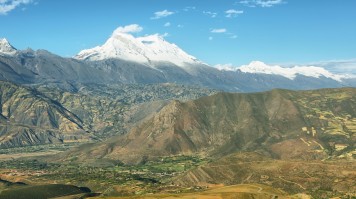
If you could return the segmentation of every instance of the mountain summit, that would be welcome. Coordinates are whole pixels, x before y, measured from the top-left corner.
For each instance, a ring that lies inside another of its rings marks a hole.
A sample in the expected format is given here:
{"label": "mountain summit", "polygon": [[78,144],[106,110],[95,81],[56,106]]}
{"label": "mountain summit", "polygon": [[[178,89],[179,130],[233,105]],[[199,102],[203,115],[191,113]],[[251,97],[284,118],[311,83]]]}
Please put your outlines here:
{"label": "mountain summit", "polygon": [[150,66],[154,66],[161,62],[174,64],[174,65],[182,67],[189,65],[195,64],[199,64],[203,63],[199,61],[194,57],[185,52],[180,48],[176,45],[168,42],[162,36],[158,34],[150,35],[142,37],[135,37],[130,34],[126,33],[120,32],[115,31],[110,38],[106,41],[104,45],[95,47],[91,49],[87,49],[80,52],[75,58],[81,60],[97,61],[112,58],[122,59],[122,60],[138,62],[139,63]]}
{"label": "mountain summit", "polygon": [[12,46],[7,40],[8,39],[3,38],[1,39],[0,40],[0,54],[5,54],[12,55],[16,53],[17,49]]}

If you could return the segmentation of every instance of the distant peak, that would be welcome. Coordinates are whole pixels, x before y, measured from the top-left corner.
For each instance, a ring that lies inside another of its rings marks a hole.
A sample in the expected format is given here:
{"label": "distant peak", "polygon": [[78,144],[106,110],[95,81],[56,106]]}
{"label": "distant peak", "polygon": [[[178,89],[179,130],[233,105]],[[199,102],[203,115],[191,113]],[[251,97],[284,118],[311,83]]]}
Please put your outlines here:
{"label": "distant peak", "polygon": [[249,65],[254,66],[263,66],[264,67],[268,65],[261,61],[252,61],[252,63],[251,61]]}
{"label": "distant peak", "polygon": [[242,65],[242,66],[238,68],[241,72],[248,73],[255,73],[270,74],[283,76],[289,79],[290,79],[294,80],[297,75],[301,75],[311,77],[318,78],[322,76],[333,79],[337,81],[342,81],[340,80],[347,77],[343,75],[334,74],[328,71],[324,68],[315,66],[302,66],[286,67],[282,67],[278,65],[268,65],[263,62],[259,61],[252,61],[250,64],[246,65]]}
{"label": "distant peak", "polygon": [[0,43],[9,43],[7,39],[5,38],[1,38],[0,41]]}
{"label": "distant peak", "polygon": [[6,38],[2,38],[1,40],[0,38],[0,53],[10,55],[12,55],[16,53],[17,49],[12,46],[8,41]]}

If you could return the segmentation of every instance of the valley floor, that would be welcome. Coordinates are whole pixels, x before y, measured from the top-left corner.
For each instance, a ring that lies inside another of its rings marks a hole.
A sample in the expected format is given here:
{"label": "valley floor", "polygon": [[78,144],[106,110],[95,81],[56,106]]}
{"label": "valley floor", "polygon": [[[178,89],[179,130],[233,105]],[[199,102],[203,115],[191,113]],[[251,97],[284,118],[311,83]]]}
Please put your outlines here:
{"label": "valley floor", "polygon": [[[256,198],[329,198],[334,197],[345,198],[355,198],[356,194],[351,190],[354,188],[355,165],[353,161],[326,161],[285,161],[270,159],[256,161],[252,160],[259,157],[256,153],[238,153],[228,156],[217,161],[213,161],[195,156],[176,156],[164,157],[158,161],[149,161],[144,164],[131,166],[120,165],[108,167],[99,167],[71,164],[58,164],[41,162],[40,157],[35,158],[23,152],[24,158],[8,160],[4,159],[0,160],[0,188],[0,199],[4,198],[3,194],[14,194],[25,187],[40,186],[44,189],[51,184],[66,185],[74,185],[78,187],[87,187],[94,193],[101,193],[97,198],[121,199],[128,198],[162,198],[204,199],[237,198],[245,199]],[[62,199],[68,199],[81,198],[83,194],[75,195],[61,196]],[[193,182],[192,178],[199,182]]]}
{"label": "valley floor", "polygon": [[[215,187],[207,190],[190,193],[170,194],[154,194],[141,196],[129,197],[107,197],[107,199],[125,199],[129,198],[144,199],[173,199],[177,198],[186,199],[219,199],[232,198],[245,199],[254,198],[258,199],[269,198],[302,198],[303,195],[290,197],[283,191],[259,184],[240,184],[242,185],[222,186]],[[308,196],[303,198],[309,198]],[[102,198],[101,196],[97,198]]]}

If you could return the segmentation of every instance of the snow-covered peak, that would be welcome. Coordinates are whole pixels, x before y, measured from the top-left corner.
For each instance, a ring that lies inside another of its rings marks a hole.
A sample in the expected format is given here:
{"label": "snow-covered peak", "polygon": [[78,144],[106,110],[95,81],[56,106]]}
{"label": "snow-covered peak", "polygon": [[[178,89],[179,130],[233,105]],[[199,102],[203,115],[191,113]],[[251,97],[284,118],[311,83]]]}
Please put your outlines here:
{"label": "snow-covered peak", "polygon": [[0,40],[0,53],[10,55],[14,55],[16,52],[17,51],[16,48],[13,47],[7,40],[8,39],[3,38],[1,39]]}
{"label": "snow-covered peak", "polygon": [[342,75],[334,74],[321,67],[311,66],[295,66],[290,68],[282,67],[278,65],[268,65],[262,62],[258,61],[252,61],[249,65],[244,65],[238,68],[241,71],[245,73],[258,73],[267,74],[280,75],[293,80],[297,75],[302,75],[310,77],[318,78],[322,76],[333,79],[337,81],[341,81],[341,79],[346,78],[348,77],[346,75]]}
{"label": "snow-covered peak", "polygon": [[194,57],[188,54],[181,49],[176,45],[168,42],[159,34],[150,35],[142,37],[135,37],[130,34],[118,31],[114,31],[111,37],[106,41],[104,45],[81,51],[78,55],[75,56],[76,59],[93,61],[102,60],[110,58],[116,58],[129,61],[138,62],[145,65],[154,66],[156,62],[167,62],[183,67],[187,65],[201,63]]}
{"label": "snow-covered peak", "polygon": [[148,57],[151,61],[164,62],[170,62],[178,66],[183,66],[187,64],[194,64],[201,63],[194,57],[190,55],[185,52],[175,44],[167,42],[162,36],[158,34],[153,34],[155,35],[149,35],[144,37],[140,37],[136,39],[138,40],[148,48],[150,52],[146,54],[148,55]]}

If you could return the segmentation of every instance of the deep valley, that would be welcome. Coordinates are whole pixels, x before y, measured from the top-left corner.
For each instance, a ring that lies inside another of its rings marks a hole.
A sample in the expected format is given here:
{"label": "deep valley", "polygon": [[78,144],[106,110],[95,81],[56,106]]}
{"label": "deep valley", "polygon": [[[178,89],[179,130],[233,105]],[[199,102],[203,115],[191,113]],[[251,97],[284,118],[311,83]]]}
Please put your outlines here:
{"label": "deep valley", "polygon": [[[26,187],[55,184],[62,185],[72,185],[89,189],[91,193],[71,191],[52,195],[56,197],[75,194],[73,198],[95,196],[159,198],[180,197],[261,197],[273,196],[301,198],[310,196],[314,198],[338,197],[349,198],[355,196],[356,165],[355,160],[355,100],[356,92],[355,88],[326,89],[307,91],[274,90],[260,93],[225,93],[212,90],[171,84],[155,85],[128,85],[83,87],[80,91],[72,92],[38,86],[28,87],[2,82],[1,86],[2,118],[1,123],[3,127],[0,154],[1,175],[0,198],[7,198]],[[265,192],[256,191],[254,187],[264,187]],[[20,132],[14,129],[25,129]],[[38,188],[46,190],[46,186]]]}
{"label": "deep valley", "polygon": [[356,0],[330,1],[272,0],[132,0],[128,1],[108,0],[47,1],[43,0],[0,0],[0,199],[140,199],[327,199],[356,199],[356,23]]}

